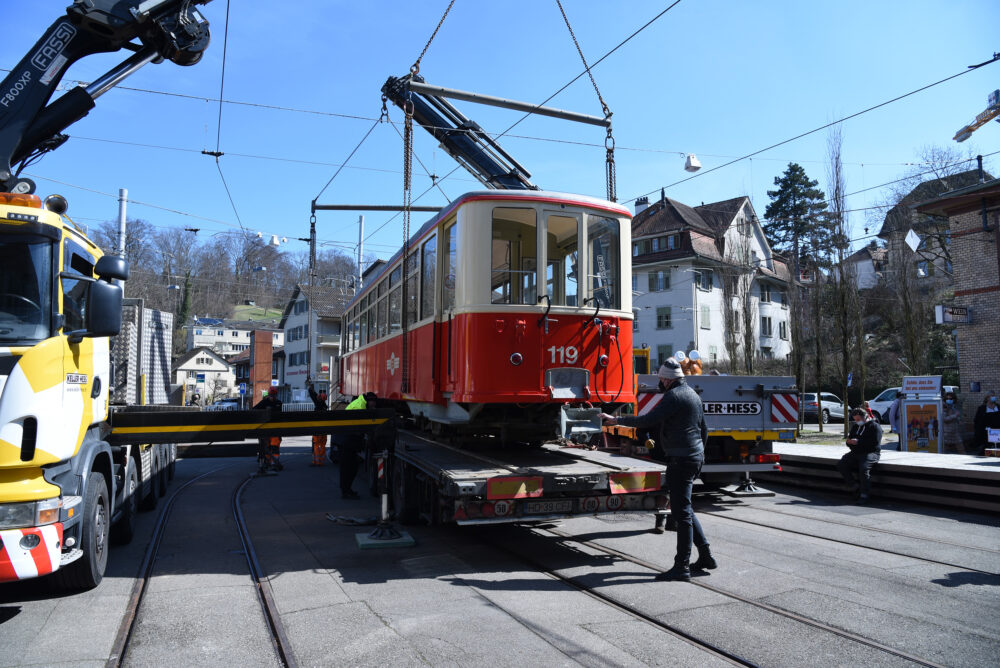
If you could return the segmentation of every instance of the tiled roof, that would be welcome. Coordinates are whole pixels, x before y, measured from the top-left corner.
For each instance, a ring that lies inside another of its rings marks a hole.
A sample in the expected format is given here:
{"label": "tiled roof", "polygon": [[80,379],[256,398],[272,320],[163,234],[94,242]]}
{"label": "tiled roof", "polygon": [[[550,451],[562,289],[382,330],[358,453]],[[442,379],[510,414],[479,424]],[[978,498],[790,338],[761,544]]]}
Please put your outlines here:
{"label": "tiled roof", "polygon": [[[894,231],[903,231],[914,222],[914,215],[911,209],[911,205],[935,199],[947,192],[962,189],[977,184],[979,180],[979,173],[976,169],[922,182],[915,187],[894,206],[889,210],[877,235],[881,238],[888,239]],[[992,176],[985,174],[986,180],[992,180]]]}

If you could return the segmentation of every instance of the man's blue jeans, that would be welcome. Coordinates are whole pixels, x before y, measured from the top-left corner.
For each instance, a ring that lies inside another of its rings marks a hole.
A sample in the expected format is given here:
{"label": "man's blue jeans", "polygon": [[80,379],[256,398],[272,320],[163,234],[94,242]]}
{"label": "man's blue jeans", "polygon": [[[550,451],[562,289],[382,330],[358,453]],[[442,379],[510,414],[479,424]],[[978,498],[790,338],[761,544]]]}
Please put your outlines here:
{"label": "man's blue jeans", "polygon": [[871,453],[859,453],[849,452],[842,457],[836,466],[848,485],[858,485],[860,495],[867,498],[870,492],[871,482],[870,478],[872,469],[880,458],[879,450]]}
{"label": "man's blue jeans", "polygon": [[707,545],[707,540],[692,507],[691,495],[694,480],[699,474],[704,463],[704,454],[691,457],[667,457],[667,481],[671,512],[677,524],[677,549],[675,559],[676,564],[689,565],[692,549],[692,543],[700,547]]}

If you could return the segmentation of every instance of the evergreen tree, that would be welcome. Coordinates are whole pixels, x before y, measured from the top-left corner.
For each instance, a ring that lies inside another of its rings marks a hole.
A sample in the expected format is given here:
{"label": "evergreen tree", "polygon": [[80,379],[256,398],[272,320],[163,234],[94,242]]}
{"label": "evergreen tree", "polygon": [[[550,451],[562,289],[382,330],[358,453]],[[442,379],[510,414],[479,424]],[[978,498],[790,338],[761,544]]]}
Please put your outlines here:
{"label": "evergreen tree", "polygon": [[818,181],[809,179],[804,169],[796,163],[790,163],[781,177],[774,177],[774,184],[778,189],[766,192],[771,201],[766,208],[763,228],[772,249],[790,254],[794,264],[798,269],[802,248],[807,244],[814,249],[830,249],[829,227],[821,214],[827,208],[824,192],[817,188]]}

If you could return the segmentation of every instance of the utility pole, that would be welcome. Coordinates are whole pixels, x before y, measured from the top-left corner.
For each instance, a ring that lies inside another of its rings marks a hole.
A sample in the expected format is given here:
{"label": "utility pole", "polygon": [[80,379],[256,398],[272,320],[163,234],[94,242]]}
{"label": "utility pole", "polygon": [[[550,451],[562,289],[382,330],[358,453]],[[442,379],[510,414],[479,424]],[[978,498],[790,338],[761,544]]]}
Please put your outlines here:
{"label": "utility pole", "polygon": [[[127,188],[119,188],[119,206],[118,221],[119,225],[118,248],[118,255],[123,258],[125,257],[126,234],[126,216]],[[124,292],[124,282],[119,280],[117,282]]]}

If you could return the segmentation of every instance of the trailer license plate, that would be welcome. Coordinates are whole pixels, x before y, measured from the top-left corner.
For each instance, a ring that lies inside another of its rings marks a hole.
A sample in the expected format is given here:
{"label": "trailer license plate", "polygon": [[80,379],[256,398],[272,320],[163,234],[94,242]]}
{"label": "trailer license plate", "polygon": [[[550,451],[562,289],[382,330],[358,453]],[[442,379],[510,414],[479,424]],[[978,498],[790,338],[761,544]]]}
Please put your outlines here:
{"label": "trailer license plate", "polygon": [[533,501],[524,503],[524,514],[546,514],[564,512],[568,512],[572,510],[573,499],[559,499],[561,500],[539,501]]}

